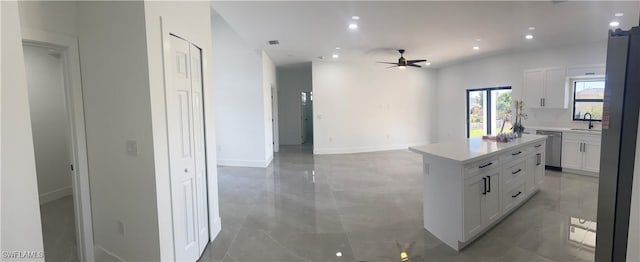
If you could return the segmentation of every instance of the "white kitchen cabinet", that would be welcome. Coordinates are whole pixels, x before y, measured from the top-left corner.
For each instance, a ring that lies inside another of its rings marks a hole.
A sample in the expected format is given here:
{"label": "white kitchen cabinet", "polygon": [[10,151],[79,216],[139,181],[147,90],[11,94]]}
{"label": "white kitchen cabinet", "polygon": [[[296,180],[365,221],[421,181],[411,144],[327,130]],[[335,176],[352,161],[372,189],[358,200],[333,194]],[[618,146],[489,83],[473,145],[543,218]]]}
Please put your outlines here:
{"label": "white kitchen cabinet", "polygon": [[562,168],[570,172],[572,171],[576,172],[584,171],[594,173],[598,173],[600,169],[600,153],[601,141],[600,134],[588,134],[565,132],[563,133],[562,152]]}
{"label": "white kitchen cabinet", "polygon": [[[423,155],[424,174],[423,217],[424,228],[453,249],[459,250],[484,233],[537,192],[537,188],[533,190],[526,190],[526,181],[533,181],[534,184],[544,176],[536,178],[535,173],[527,170],[526,159],[539,150],[544,152],[546,137],[537,135],[524,135],[523,137],[509,143],[500,143],[479,138],[472,138],[460,141],[451,141],[409,148],[415,152]],[[544,168],[544,158],[540,157],[534,164],[538,163]],[[508,209],[504,209],[504,203],[508,204]]]}
{"label": "white kitchen cabinet", "polygon": [[545,155],[545,146],[542,144],[538,145],[535,145],[532,150],[532,153],[527,156],[526,161],[526,169],[527,173],[526,182],[526,189],[527,195],[538,190],[543,182],[545,173],[545,167],[544,163]]}
{"label": "white kitchen cabinet", "polygon": [[532,108],[557,108],[566,109],[568,105],[567,73],[566,68],[562,67],[563,68],[551,68],[526,70],[524,73],[524,95],[525,107]]}

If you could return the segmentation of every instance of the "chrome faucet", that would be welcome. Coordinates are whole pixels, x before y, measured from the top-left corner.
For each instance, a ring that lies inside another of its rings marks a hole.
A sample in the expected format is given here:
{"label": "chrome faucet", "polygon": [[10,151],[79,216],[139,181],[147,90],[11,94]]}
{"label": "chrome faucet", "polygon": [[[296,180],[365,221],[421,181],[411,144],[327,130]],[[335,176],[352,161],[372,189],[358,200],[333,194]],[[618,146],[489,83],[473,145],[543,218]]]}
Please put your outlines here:
{"label": "chrome faucet", "polygon": [[587,120],[586,117],[588,115],[589,115],[589,119],[588,120],[589,120],[588,127],[589,130],[593,128],[595,126],[592,123],[592,115],[589,113],[585,113],[583,117],[584,120]]}

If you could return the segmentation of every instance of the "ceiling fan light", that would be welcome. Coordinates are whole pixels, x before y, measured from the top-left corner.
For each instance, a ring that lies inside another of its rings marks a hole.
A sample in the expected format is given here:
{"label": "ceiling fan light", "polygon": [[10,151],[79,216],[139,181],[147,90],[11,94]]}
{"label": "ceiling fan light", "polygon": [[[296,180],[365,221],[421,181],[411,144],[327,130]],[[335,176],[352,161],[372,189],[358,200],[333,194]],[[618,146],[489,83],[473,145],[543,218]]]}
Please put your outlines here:
{"label": "ceiling fan light", "polygon": [[398,66],[399,69],[406,69],[406,66]]}

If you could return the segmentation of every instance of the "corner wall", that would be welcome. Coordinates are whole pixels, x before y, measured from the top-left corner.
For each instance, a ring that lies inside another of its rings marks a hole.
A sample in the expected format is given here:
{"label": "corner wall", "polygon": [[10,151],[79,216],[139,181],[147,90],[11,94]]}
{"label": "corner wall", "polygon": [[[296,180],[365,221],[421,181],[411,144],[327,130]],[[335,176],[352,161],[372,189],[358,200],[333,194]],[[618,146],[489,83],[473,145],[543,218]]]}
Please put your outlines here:
{"label": "corner wall", "polygon": [[[144,2],[78,2],[78,29],[85,113],[94,234],[96,249],[103,252],[95,252],[98,259],[106,253],[113,256],[107,260],[122,259],[128,261],[161,261],[158,226],[151,106],[146,35]],[[138,147],[132,152],[127,151],[127,141],[135,143]]]}
{"label": "corner wall", "polygon": [[312,68],[314,127],[314,154],[352,153],[398,149],[405,149],[410,146],[426,144],[432,141],[436,126],[434,116],[436,100],[435,85],[437,76],[435,70],[408,68],[404,70],[396,68],[387,69],[379,64],[371,63],[327,62],[313,62]]}
{"label": "corner wall", "polygon": [[270,123],[271,119],[270,92],[266,92],[267,86],[267,79],[274,78],[268,69],[272,64],[266,55],[259,50],[254,50],[248,47],[244,42],[222,17],[214,13],[211,20],[212,26],[213,49],[212,76],[215,95],[216,115],[217,152],[219,165],[258,167],[265,167],[269,165],[273,156],[272,142],[270,138],[272,131]]}
{"label": "corner wall", "polygon": [[[1,101],[1,148],[2,156],[1,160],[0,199],[2,208],[0,230],[1,251],[23,251],[44,252],[40,215],[34,153],[33,146],[27,86],[20,27],[18,5],[13,1],[4,1],[0,3],[1,13],[1,29],[2,33],[1,44]],[[43,258],[34,257],[30,261],[43,261]]]}

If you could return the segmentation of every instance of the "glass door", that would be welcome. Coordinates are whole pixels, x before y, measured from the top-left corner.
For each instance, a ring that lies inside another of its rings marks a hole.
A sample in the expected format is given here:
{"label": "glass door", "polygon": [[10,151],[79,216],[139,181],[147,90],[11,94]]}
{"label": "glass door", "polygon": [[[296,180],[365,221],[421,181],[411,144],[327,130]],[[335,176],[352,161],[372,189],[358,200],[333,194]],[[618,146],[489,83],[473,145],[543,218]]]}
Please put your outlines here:
{"label": "glass door", "polygon": [[488,88],[467,90],[467,137],[481,137],[485,135],[494,135],[503,132],[510,132],[512,126],[511,121],[512,100],[511,95],[511,87],[499,87],[495,88]]}

